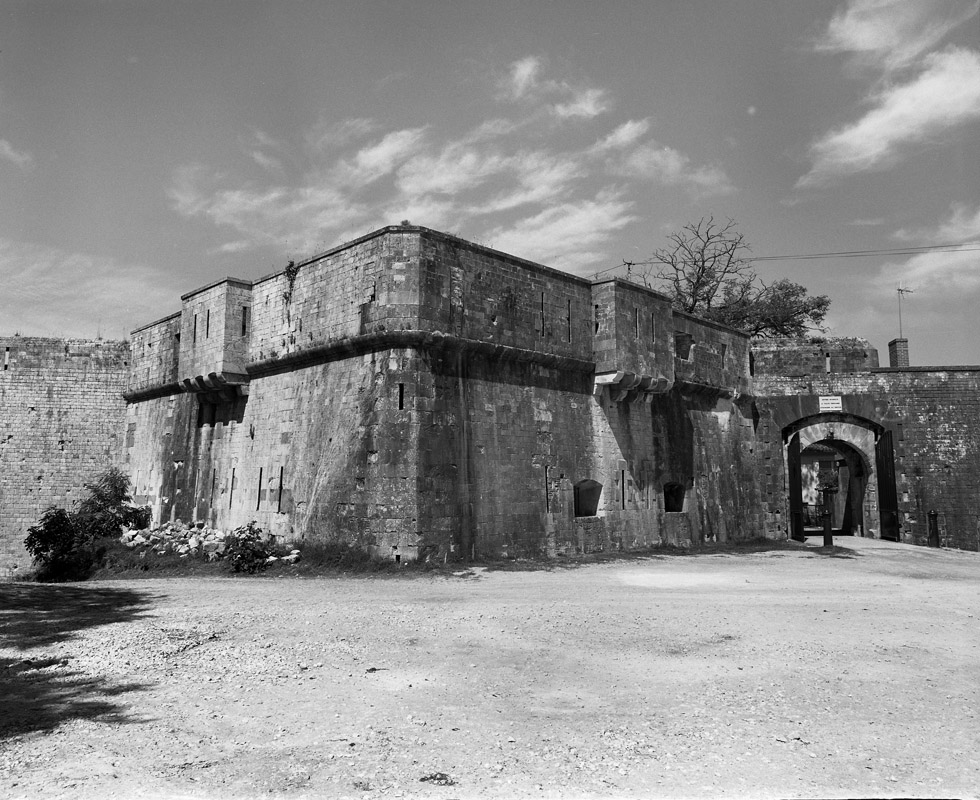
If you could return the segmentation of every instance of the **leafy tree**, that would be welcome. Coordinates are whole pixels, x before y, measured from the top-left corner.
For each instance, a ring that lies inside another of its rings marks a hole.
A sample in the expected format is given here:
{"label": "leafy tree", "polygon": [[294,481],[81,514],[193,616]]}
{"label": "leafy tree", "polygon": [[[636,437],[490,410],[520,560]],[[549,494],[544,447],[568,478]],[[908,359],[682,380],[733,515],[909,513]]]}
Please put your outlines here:
{"label": "leafy tree", "polygon": [[75,524],[86,538],[91,539],[118,536],[122,525],[132,528],[143,528],[150,524],[149,508],[131,506],[130,485],[129,479],[118,467],[110,467],[92,482],[84,484],[89,493],[79,504],[73,516]]}
{"label": "leafy tree", "polygon": [[668,236],[671,246],[656,250],[650,259],[636,264],[624,261],[629,267],[640,266],[639,278],[647,285],[662,289],[671,297],[675,307],[761,337],[801,337],[811,330],[821,330],[831,300],[826,295],[811,296],[805,287],[786,279],[780,279],[768,284],[761,280],[751,267],[750,248],[732,218],[721,224],[708,217],[684,226],[681,230]]}
{"label": "leafy tree", "polygon": [[53,506],[46,509],[37,525],[30,527],[24,545],[35,561],[37,579],[43,581],[85,580],[101,559],[105,551],[104,540],[119,536],[123,525],[141,528],[150,524],[149,508],[131,506],[129,478],[120,470],[112,466],[91,483],[84,484],[89,494],[80,501],[74,512]]}

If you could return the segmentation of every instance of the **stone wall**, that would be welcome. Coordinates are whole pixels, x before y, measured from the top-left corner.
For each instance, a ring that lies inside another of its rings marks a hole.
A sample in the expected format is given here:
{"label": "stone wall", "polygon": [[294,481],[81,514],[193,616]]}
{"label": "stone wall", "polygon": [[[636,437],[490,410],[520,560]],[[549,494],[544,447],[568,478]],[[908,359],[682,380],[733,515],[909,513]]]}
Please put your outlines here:
{"label": "stone wall", "polygon": [[[617,280],[598,284],[425,229],[387,228],[253,283],[231,278],[184,296],[178,366],[170,373],[139,362],[134,372],[178,380],[129,391],[127,462],[141,501],[151,504],[156,519],[204,520],[228,528],[253,519],[284,538],[344,540],[404,558],[434,552],[449,558],[587,551],[754,535],[759,503],[753,481],[743,488],[722,465],[751,457],[752,420],[735,401],[747,384],[747,337],[690,317],[676,318],[663,295]],[[229,339],[227,324],[214,343],[188,350],[189,318],[215,326],[221,308],[235,310],[250,304],[249,320]],[[596,513],[575,516],[575,485],[587,479],[603,486]],[[686,356],[684,385],[674,386],[675,337],[678,327],[696,338],[699,346]],[[244,381],[225,374],[231,346],[247,339]],[[684,509],[664,511],[663,482],[683,483]],[[138,336],[166,339],[176,324],[171,318],[141,330]]]}
{"label": "stone wall", "polygon": [[663,542],[693,544],[789,533],[787,438],[799,431],[803,446],[839,437],[868,491],[846,505],[862,517],[861,534],[882,536],[878,452],[886,438],[893,447],[897,516],[903,540],[925,543],[928,511],[937,510],[944,544],[977,550],[980,513],[973,505],[980,462],[975,422],[980,411],[980,368],[878,368],[877,352],[862,339],[755,342],[727,328],[672,310],[665,296],[618,279],[595,283],[423,228],[400,226],[380,230],[256,281],[228,278],[183,295],[181,311],[133,331],[132,366],[125,343],[4,339],[0,503],[5,564],[24,561],[20,540],[47,504],[69,504],[98,468],[119,461],[130,471],[138,501],[150,505],[157,523],[179,518],[229,529],[254,520],[285,540],[316,539],[356,543],[393,558],[524,556],[639,548]]}
{"label": "stone wall", "polygon": [[45,509],[52,505],[69,507],[84,494],[83,484],[111,464],[118,464],[122,452],[125,405],[122,396],[130,370],[129,343],[98,340],[33,338],[16,336],[0,338],[0,356],[3,360],[0,376],[0,578],[30,567],[30,558],[22,546],[28,527],[36,523]]}
{"label": "stone wall", "polygon": [[[867,350],[860,340],[846,340],[841,344],[844,354],[834,354],[832,341],[822,345],[823,358],[829,350],[839,371],[828,373],[818,359],[795,358],[791,342],[778,345],[784,370],[787,363],[809,364],[810,372],[797,366],[795,375],[760,374],[760,364],[772,364],[770,344],[756,348],[754,388],[760,421],[761,446],[767,469],[767,532],[772,535],[788,532],[788,521],[785,430],[812,419],[840,438],[848,420],[869,421],[891,436],[894,455],[895,484],[901,540],[917,544],[928,543],[928,511],[937,510],[942,545],[971,550],[980,550],[980,510],[976,502],[980,469],[980,435],[976,421],[980,418],[980,367],[922,367],[888,368],[866,367],[877,362],[877,354]],[[866,506],[867,526],[871,535],[878,535],[875,464],[871,464],[870,499]],[[840,401],[840,412],[827,412],[821,409],[821,398]]]}

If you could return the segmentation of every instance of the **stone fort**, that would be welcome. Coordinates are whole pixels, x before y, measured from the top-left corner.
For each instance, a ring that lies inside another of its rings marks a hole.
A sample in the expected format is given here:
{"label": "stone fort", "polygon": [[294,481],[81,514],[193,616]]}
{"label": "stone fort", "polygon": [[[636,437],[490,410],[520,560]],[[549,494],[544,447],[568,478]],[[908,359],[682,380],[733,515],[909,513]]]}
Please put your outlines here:
{"label": "stone fort", "polygon": [[151,505],[155,524],[181,518],[228,529],[253,520],[283,540],[343,540],[396,560],[521,557],[638,549],[664,543],[686,546],[759,537],[800,539],[817,531],[817,475],[832,469],[839,479],[832,518],[835,533],[926,544],[931,510],[944,546],[973,550],[980,548],[980,513],[976,501],[980,461],[980,366],[909,366],[907,341],[891,341],[887,368],[865,339],[759,340],[672,308],[667,296],[619,278],[590,281],[422,227],[405,225],[384,228],[257,280],[226,278],[182,295],[180,311],[133,330],[130,342],[0,337],[0,577],[30,567],[22,538],[48,505],[70,505],[97,471],[113,463],[130,474],[138,503]]}

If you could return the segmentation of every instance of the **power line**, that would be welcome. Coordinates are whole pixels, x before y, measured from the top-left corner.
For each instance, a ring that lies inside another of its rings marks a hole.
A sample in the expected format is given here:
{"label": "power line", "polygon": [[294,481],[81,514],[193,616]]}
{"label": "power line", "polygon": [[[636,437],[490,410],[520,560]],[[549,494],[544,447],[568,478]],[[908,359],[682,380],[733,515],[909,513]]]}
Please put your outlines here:
{"label": "power line", "polygon": [[957,243],[885,249],[881,248],[875,249],[802,254],[751,257],[747,257],[745,261],[753,262],[760,261],[798,260],[865,257],[905,255],[914,255],[932,252],[963,252],[980,251],[980,243],[974,242]]}
{"label": "power line", "polygon": [[[835,259],[848,258],[883,257],[903,255],[916,255],[934,252],[973,252],[980,251],[980,243],[976,242],[952,243],[887,249],[883,248],[860,250],[767,256],[747,257],[742,260],[748,263],[774,261]],[[636,262],[624,260],[621,264],[594,273],[595,277],[620,269],[659,263],[654,259]]]}

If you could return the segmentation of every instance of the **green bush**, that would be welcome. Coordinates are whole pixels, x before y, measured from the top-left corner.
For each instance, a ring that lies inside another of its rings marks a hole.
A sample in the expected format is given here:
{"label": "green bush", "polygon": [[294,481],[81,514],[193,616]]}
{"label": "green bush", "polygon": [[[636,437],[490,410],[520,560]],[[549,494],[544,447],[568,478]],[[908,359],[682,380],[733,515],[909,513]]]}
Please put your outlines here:
{"label": "green bush", "polygon": [[118,536],[122,526],[139,529],[149,527],[151,514],[148,507],[134,507],[130,505],[130,480],[119,468],[110,467],[94,481],[84,485],[90,494],[81,500],[73,516],[75,524],[90,540]]}
{"label": "green bush", "polygon": [[246,525],[234,530],[226,540],[226,560],[232,572],[254,574],[267,568],[269,555],[273,555],[274,542],[263,541],[263,530],[253,521]]}
{"label": "green bush", "polygon": [[29,528],[24,544],[34,559],[37,580],[47,582],[83,580],[90,574],[95,558],[94,547],[75,523],[71,514],[63,508],[49,507],[43,514],[38,524]]}
{"label": "green bush", "polygon": [[130,505],[129,480],[121,470],[112,466],[90,483],[84,485],[89,494],[79,502],[74,512],[52,506],[45,511],[37,525],[30,527],[24,545],[34,560],[36,580],[47,582],[87,579],[103,559],[108,541],[119,536],[122,526],[145,527],[149,524],[150,513],[148,508],[137,508]]}

